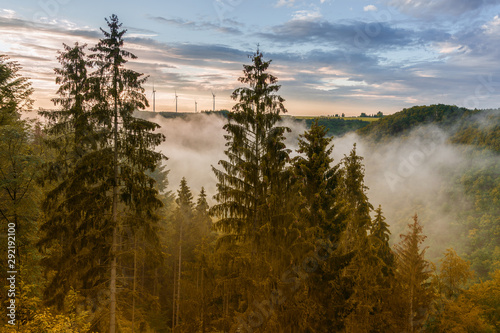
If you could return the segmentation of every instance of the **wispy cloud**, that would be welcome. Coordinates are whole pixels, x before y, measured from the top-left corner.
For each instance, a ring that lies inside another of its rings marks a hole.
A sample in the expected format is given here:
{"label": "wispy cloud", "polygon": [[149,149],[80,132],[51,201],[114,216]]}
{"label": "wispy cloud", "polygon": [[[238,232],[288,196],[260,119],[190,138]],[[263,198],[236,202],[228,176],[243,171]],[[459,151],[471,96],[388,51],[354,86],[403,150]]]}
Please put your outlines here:
{"label": "wispy cloud", "polygon": [[499,15],[496,15],[493,19],[482,26],[482,28],[486,34],[490,35],[491,36],[500,37],[500,19]]}
{"label": "wispy cloud", "polygon": [[306,21],[316,21],[322,17],[320,11],[316,9],[317,10],[300,10],[293,13],[292,18],[293,20]]}
{"label": "wispy cloud", "polygon": [[327,45],[331,47],[353,48],[369,50],[377,50],[381,48],[396,47],[403,47],[427,44],[436,41],[442,41],[449,38],[449,34],[436,30],[427,30],[419,31],[396,27],[384,22],[374,22],[352,21],[341,23],[322,20],[318,17],[314,18],[305,16],[304,20],[295,18],[281,25],[273,27],[270,32],[263,32],[258,35],[262,37],[278,43],[289,44],[296,44],[313,43]]}
{"label": "wispy cloud", "polygon": [[457,16],[500,3],[498,0],[410,0],[412,1],[404,0],[386,0],[387,4],[394,7],[407,14],[418,17],[433,17],[443,15]]}
{"label": "wispy cloud", "polygon": [[184,28],[195,30],[206,30],[208,29],[217,31],[217,32],[229,34],[238,35],[242,34],[242,31],[234,27],[224,26],[210,22],[204,21],[196,21],[186,20],[179,18],[167,18],[159,16],[151,17],[151,19],[161,23],[171,24],[179,27]]}
{"label": "wispy cloud", "polygon": [[372,5],[368,5],[363,8],[363,9],[365,12],[372,11],[376,11],[378,10],[376,6]]}
{"label": "wispy cloud", "polygon": [[14,10],[4,9],[0,9],[0,17],[5,18],[11,19],[16,17],[16,12]]}
{"label": "wispy cloud", "polygon": [[278,1],[275,5],[275,7],[284,7],[284,6],[288,7],[292,7],[294,5],[295,1],[296,0],[278,0]]}

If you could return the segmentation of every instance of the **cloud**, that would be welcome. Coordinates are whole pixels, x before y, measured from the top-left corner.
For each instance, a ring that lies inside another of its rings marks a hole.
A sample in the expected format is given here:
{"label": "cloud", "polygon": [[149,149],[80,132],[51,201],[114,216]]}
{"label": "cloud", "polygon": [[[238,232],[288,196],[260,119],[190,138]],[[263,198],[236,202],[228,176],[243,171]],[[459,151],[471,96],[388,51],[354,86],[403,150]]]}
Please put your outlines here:
{"label": "cloud", "polygon": [[14,10],[4,9],[0,9],[0,17],[9,19],[14,18],[17,16],[16,12]]}
{"label": "cloud", "polygon": [[482,28],[485,34],[497,37],[500,37],[500,19],[499,15],[496,15],[493,19],[493,20],[488,22],[482,26]]}
{"label": "cloud", "polygon": [[[449,33],[445,28],[418,28],[413,25],[394,24],[390,22],[338,21],[332,22],[319,17],[319,10],[295,11],[294,18],[259,33],[244,36],[248,42],[236,46],[219,43],[170,43],[159,41],[155,31],[130,27],[125,37],[126,49],[137,55],[139,59],[128,62],[132,69],[151,76],[149,83],[156,81],[157,97],[157,109],[173,109],[171,95],[175,89],[183,99],[179,99],[179,110],[194,110],[194,99],[200,101],[199,110],[212,108],[210,90],[218,92],[217,108],[231,108],[233,102],[229,96],[234,89],[241,85],[238,81],[243,64],[249,64],[249,56],[255,51],[252,40],[259,40],[266,59],[272,59],[271,71],[281,80],[283,96],[289,101],[287,106],[292,112],[329,113],[332,108],[345,108],[348,104],[353,114],[359,114],[360,109],[369,112],[381,110],[386,113],[417,104],[445,103],[479,108],[494,107],[500,92],[496,82],[500,82],[498,36],[499,17],[491,17],[487,20],[476,19],[475,23]],[[0,18],[3,52],[21,63],[24,75],[32,77],[38,106],[53,107],[50,99],[57,89],[53,68],[60,66],[56,61],[57,51],[62,49],[62,42],[71,45],[76,41],[93,46],[102,35],[98,30],[77,26],[60,21],[45,23],[35,23],[16,18]],[[198,29],[201,24],[179,19],[171,19],[181,25],[185,24]],[[488,80],[495,82],[494,88],[481,82]]]}
{"label": "cloud", "polygon": [[317,10],[312,10],[314,11],[308,10],[300,10],[295,12],[294,12],[292,16],[293,20],[304,21],[315,21],[321,18],[322,17],[321,13]]}
{"label": "cloud", "polygon": [[278,43],[289,44],[297,44],[312,43],[338,47],[364,49],[376,49],[392,47],[405,47],[426,44],[435,41],[442,41],[449,38],[449,34],[433,29],[418,31],[404,28],[394,27],[385,22],[374,22],[350,21],[341,23],[324,20],[320,20],[319,17],[310,17],[303,15],[304,19],[295,18],[285,23],[274,27],[268,32],[263,32],[258,35],[262,37]]}
{"label": "cloud", "polygon": [[154,20],[161,23],[165,23],[177,26],[182,28],[186,28],[194,30],[206,30],[208,29],[217,31],[217,32],[229,34],[238,35],[242,34],[242,31],[234,27],[229,27],[204,21],[196,21],[186,20],[179,18],[167,18],[159,16],[154,17],[150,17],[150,19]]}
{"label": "cloud", "polygon": [[376,6],[372,5],[368,5],[363,8],[363,9],[365,12],[372,11],[376,11],[378,10]]}
{"label": "cloud", "polygon": [[499,0],[387,0],[387,4],[396,8],[406,14],[418,17],[434,17],[444,15],[459,16],[473,11],[480,10],[492,5],[498,4]]}
{"label": "cloud", "polygon": [[[241,72],[242,64],[248,61],[248,52],[222,45],[177,43],[169,44],[157,41],[150,37],[155,31],[126,27],[129,31],[125,36],[126,49],[139,57],[127,64],[133,69],[151,76],[150,81],[156,80],[158,93],[157,106],[162,108],[161,101],[166,106],[169,101],[165,94],[170,90],[176,89],[185,96],[191,96],[182,107],[191,110],[190,99],[195,98],[200,92],[213,90],[221,92],[220,107],[229,107],[229,94],[238,83],[237,78]],[[53,103],[49,100],[54,97],[57,89],[53,68],[59,67],[56,57],[63,44],[73,45],[76,41],[94,46],[102,36],[99,31],[84,29],[59,22],[35,23],[15,18],[0,18],[0,32],[4,37],[2,41],[3,53],[18,61],[23,68],[21,73],[30,78],[35,89],[36,107],[53,108]],[[200,109],[207,107],[200,103]]]}
{"label": "cloud", "polygon": [[440,43],[436,43],[437,49],[438,49],[440,54],[451,55],[449,54],[459,53],[463,53],[468,52],[471,50],[466,46],[458,44],[455,42],[451,42],[447,41],[447,42]]}
{"label": "cloud", "polygon": [[127,29],[127,35],[126,33],[127,38],[140,37],[153,37],[158,36],[158,32],[147,29],[125,26],[126,31]]}
{"label": "cloud", "polygon": [[295,1],[296,0],[278,0],[278,1],[275,5],[275,7],[281,7],[285,6],[288,7],[292,7],[294,5]]}

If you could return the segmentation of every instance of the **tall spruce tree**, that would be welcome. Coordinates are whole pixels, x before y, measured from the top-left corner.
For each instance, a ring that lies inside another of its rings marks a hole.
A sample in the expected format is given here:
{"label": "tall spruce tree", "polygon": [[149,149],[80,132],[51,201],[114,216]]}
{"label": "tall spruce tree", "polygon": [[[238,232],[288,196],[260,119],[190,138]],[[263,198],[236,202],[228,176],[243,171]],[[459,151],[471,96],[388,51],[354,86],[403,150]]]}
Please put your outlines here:
{"label": "tall spruce tree", "polygon": [[290,129],[275,124],[281,119],[281,114],[286,112],[283,98],[276,94],[280,88],[274,75],[267,72],[271,61],[264,61],[262,53],[258,50],[252,57],[252,64],[244,66],[243,76],[239,78],[239,81],[250,86],[236,89],[231,97],[237,102],[228,116],[228,122],[223,128],[229,133],[225,136],[228,148],[225,152],[228,160],[218,161],[224,170],[212,168],[218,180],[216,199],[218,203],[212,207],[211,212],[220,219],[216,222],[216,227],[227,234],[231,234],[240,239],[247,239],[256,240],[260,229],[274,216],[280,213],[278,202],[273,202],[273,207],[270,206],[271,202],[279,192],[278,188],[283,185],[282,175],[289,157],[284,144],[284,133]]}
{"label": "tall spruce tree", "polygon": [[366,192],[368,189],[364,182],[364,172],[363,157],[359,156],[356,151],[356,143],[348,156],[345,156],[342,162],[343,166],[341,171],[342,175],[341,197],[343,201],[343,206],[347,215],[346,235],[344,244],[348,251],[359,248],[359,242],[367,242],[367,232],[370,228],[371,220],[370,213],[373,207],[369,202]]}
{"label": "tall spruce tree", "polygon": [[358,248],[351,264],[348,268],[351,272],[347,274],[352,278],[353,283],[352,294],[348,301],[350,312],[346,319],[346,330],[354,332],[360,331],[373,332],[392,332],[396,330],[396,325],[391,312],[391,305],[392,289],[394,285],[394,256],[388,242],[390,233],[380,205],[372,222],[369,226],[370,233],[366,240],[358,243]]}
{"label": "tall spruce tree", "polygon": [[299,136],[298,147],[300,148],[296,151],[304,156],[300,155],[293,159],[294,173],[296,180],[296,185],[301,197],[301,203],[299,207],[299,213],[308,226],[318,229],[315,236],[319,238],[326,239],[333,242],[339,242],[341,233],[345,227],[336,196],[339,189],[339,182],[338,165],[332,166],[333,158],[331,157],[333,146],[329,146],[334,137],[326,137],[327,129],[323,126],[318,125],[318,121],[316,119],[312,124],[310,129],[303,134]]}
{"label": "tall spruce tree", "polygon": [[[197,267],[199,271],[199,280],[197,275],[197,290],[199,309],[198,316],[200,324],[198,329],[203,333],[207,332],[208,323],[210,314],[208,312],[208,300],[210,296],[210,290],[207,286],[210,284],[208,271],[210,258],[213,251],[213,242],[215,238],[215,234],[212,230],[212,221],[209,215],[209,206],[206,199],[206,194],[204,189],[202,186],[195,209],[195,223],[196,223],[198,236],[201,240],[197,245],[195,251]],[[198,281],[200,286],[198,289]]]}
{"label": "tall spruce tree", "polygon": [[[250,65],[244,65],[243,76],[238,80],[248,86],[236,89],[231,96],[237,102],[228,116],[228,123],[223,127],[226,131],[227,149],[225,153],[228,159],[219,161],[222,169],[212,168],[218,180],[215,198],[217,202],[209,211],[219,219],[215,223],[216,229],[224,233],[219,240],[219,251],[224,252],[223,259],[234,263],[222,272],[218,280],[218,286],[223,304],[223,322],[219,329],[227,329],[230,321],[234,320],[233,311],[245,312],[256,299],[270,293],[271,281],[277,280],[281,269],[290,262],[285,244],[290,235],[287,231],[290,220],[289,202],[285,199],[289,192],[289,173],[286,168],[286,164],[289,160],[289,153],[284,144],[284,133],[290,130],[277,124],[286,110],[283,104],[284,99],[276,93],[280,90],[276,77],[268,72],[271,61],[265,61],[261,52],[257,50]],[[243,302],[233,302],[240,296]]]}
{"label": "tall spruce tree", "polygon": [[[96,121],[91,116],[92,103],[88,99],[90,92],[89,78],[87,72],[89,65],[85,52],[85,45],[75,44],[74,48],[64,45],[64,50],[58,57],[61,67],[54,70],[57,75],[56,81],[60,86],[57,92],[59,96],[52,101],[57,105],[61,105],[61,109],[56,111],[42,111],[41,115],[47,119],[46,134],[46,144],[56,152],[53,160],[48,160],[45,179],[56,182],[47,192],[42,207],[46,217],[41,227],[42,235],[38,244],[41,249],[49,249],[50,254],[45,257],[44,262],[47,269],[55,272],[45,291],[45,297],[49,304],[56,304],[61,308],[64,303],[65,296],[70,289],[90,291],[103,282],[104,271],[99,264],[98,258],[105,258],[107,247],[97,246],[106,242],[106,219],[99,218],[106,212],[105,194],[98,185],[107,165],[99,165],[104,156],[95,138],[89,140],[89,136],[95,136],[98,130]],[[91,249],[93,258],[82,254]]]}
{"label": "tall spruce tree", "polygon": [[341,251],[348,260],[348,265],[343,269],[342,276],[338,283],[338,288],[333,301],[335,311],[332,315],[336,320],[336,330],[367,330],[370,324],[367,315],[374,305],[368,301],[371,297],[366,285],[370,285],[374,259],[372,255],[372,250],[368,238],[368,232],[371,222],[370,212],[373,208],[368,199],[366,193],[368,189],[364,182],[364,171],[363,158],[356,153],[356,143],[350,153],[342,159],[342,167],[339,171],[341,175],[341,184],[338,192],[345,218],[346,227],[339,246]]}
{"label": "tall spruce tree", "polygon": [[148,79],[142,74],[124,67],[127,62],[126,58],[136,59],[135,55],[123,49],[124,42],[123,37],[126,32],[116,15],[112,15],[106,22],[110,31],[101,30],[104,36],[95,47],[91,49],[95,53],[90,56],[97,69],[94,76],[98,80],[95,91],[98,102],[96,109],[102,124],[110,129],[107,141],[111,146],[113,173],[110,182],[112,186],[112,235],[110,285],[110,333],[114,333],[116,329],[116,280],[118,235],[119,229],[118,205],[120,201],[127,206],[135,213],[148,218],[154,217],[153,211],[163,203],[156,197],[157,191],[154,187],[154,180],[145,174],[147,170],[154,170],[164,155],[152,150],[164,140],[164,135],[153,133],[160,125],[133,116],[134,111],[144,109],[148,104],[142,85]]}
{"label": "tall spruce tree", "polygon": [[[210,320],[215,314],[209,312],[208,305],[213,291],[209,288],[212,284],[213,278],[213,272],[209,271],[209,264],[212,259],[213,245],[216,235],[211,229],[211,219],[208,213],[208,205],[205,192],[202,188],[197,200],[196,206],[194,206],[188,194],[189,187],[181,185],[178,195],[178,206],[174,214],[174,220],[176,232],[174,236],[179,244],[177,251],[176,260],[179,264],[177,269],[181,274],[181,279],[176,275],[177,291],[181,292],[180,303],[175,296],[174,310],[181,309],[172,317],[180,319],[175,324],[175,331],[184,332],[205,331],[210,330]],[[179,237],[181,226],[183,230],[182,239]],[[181,248],[182,258],[178,257]]]}
{"label": "tall spruce tree", "polygon": [[174,292],[173,311],[174,312],[173,319],[172,330],[175,331],[175,327],[180,324],[181,297],[182,285],[181,283],[182,279],[183,247],[186,235],[184,233],[189,234],[191,230],[193,215],[194,204],[193,203],[193,197],[190,189],[187,185],[187,180],[183,177],[181,181],[176,200],[177,206],[174,217],[178,230],[177,276],[174,282],[176,294]]}
{"label": "tall spruce tree", "polygon": [[[330,296],[339,273],[346,263],[335,251],[345,227],[345,217],[339,206],[340,201],[338,195],[340,182],[339,165],[331,165],[333,161],[331,154],[334,147],[330,145],[334,137],[326,137],[327,129],[323,126],[319,126],[317,120],[312,123],[310,130],[299,136],[297,153],[301,154],[293,159],[294,188],[298,195],[296,210],[303,241],[301,257],[309,255],[313,256],[314,251],[319,244],[330,250],[327,258],[309,277],[305,283],[307,290],[306,296],[298,294],[294,302],[297,306],[287,305],[293,314],[287,318],[293,324],[287,329],[293,329],[294,326],[310,329],[320,332],[331,325],[332,318],[325,315],[327,309],[331,307]],[[311,306],[315,306],[315,311],[307,311]],[[296,313],[303,313],[298,317]]]}
{"label": "tall spruce tree", "polygon": [[402,308],[401,329],[407,332],[412,333],[418,331],[422,326],[428,313],[429,308],[433,298],[433,293],[429,281],[431,274],[429,263],[424,259],[426,248],[421,249],[421,245],[427,237],[421,233],[423,228],[418,219],[417,213],[413,218],[413,223],[408,225],[409,229],[407,233],[400,235],[401,239],[400,243],[395,245],[395,249],[397,260],[397,279],[402,288],[403,292]]}
{"label": "tall spruce tree", "polygon": [[389,226],[385,220],[387,219],[383,215],[382,211],[382,207],[380,205],[375,211],[375,217],[371,224],[370,231],[370,241],[372,245],[376,255],[382,262],[383,268],[383,272],[385,276],[393,275],[394,273],[395,259],[394,254],[389,244],[390,234]]}
{"label": "tall spruce tree", "polygon": [[[49,125],[49,132],[57,132],[57,127],[65,127],[73,142],[71,164],[54,189],[48,193],[45,203],[47,218],[43,226],[44,236],[40,243],[41,247],[60,246],[57,251],[52,251],[48,257],[56,274],[50,285],[56,287],[60,305],[68,288],[88,290],[102,289],[103,284],[108,280],[110,293],[109,332],[116,332],[116,299],[118,240],[120,232],[127,229],[130,236],[139,228],[143,228],[145,233],[155,239],[156,210],[162,203],[158,198],[153,179],[147,175],[147,171],[153,171],[163,157],[161,153],[155,152],[154,148],[164,140],[164,136],[153,132],[158,128],[157,124],[133,117],[133,111],[146,108],[147,102],[142,85],[146,79],[143,75],[124,67],[127,58],[136,58],[132,54],[122,49],[125,30],[120,30],[122,26],[115,14],[106,20],[110,32],[102,30],[104,36],[94,48],[90,60],[83,55],[83,47],[68,48],[60,55],[61,68],[56,71],[61,86],[58,92],[61,97],[54,102],[62,106],[64,112]],[[86,74],[89,68],[97,69],[92,73]],[[76,140],[79,136],[91,139]],[[58,280],[64,281],[58,286]]]}

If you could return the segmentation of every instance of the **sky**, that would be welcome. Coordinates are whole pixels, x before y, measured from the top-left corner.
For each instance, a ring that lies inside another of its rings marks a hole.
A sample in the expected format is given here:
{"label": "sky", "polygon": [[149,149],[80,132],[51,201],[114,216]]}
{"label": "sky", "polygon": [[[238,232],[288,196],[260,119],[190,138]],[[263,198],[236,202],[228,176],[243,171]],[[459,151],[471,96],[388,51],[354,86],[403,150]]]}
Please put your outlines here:
{"label": "sky", "polygon": [[290,115],[327,115],[344,113],[348,116],[381,112],[390,114],[412,106],[443,103],[472,108],[497,108],[500,95],[500,0],[303,0],[185,0],[181,1],[159,0],[126,1],[66,0],[0,0],[0,54],[5,54],[22,66],[22,74],[30,78],[34,88],[35,107],[52,108],[56,90],[54,68],[58,67],[57,57],[64,44],[85,43],[91,48],[103,36],[100,28],[107,28],[105,18],[115,13],[127,30],[124,47],[139,57],[126,65],[150,77],[145,85],[147,97],[152,101],[153,83],[156,90],[156,111],[175,111],[175,93],[179,112],[194,112],[196,101],[198,111],[212,109],[212,91],[216,96],[216,109],[230,109],[234,104],[230,97],[232,91],[243,84],[237,80],[258,46],[265,59],[271,59],[270,72],[278,77],[286,107]]}

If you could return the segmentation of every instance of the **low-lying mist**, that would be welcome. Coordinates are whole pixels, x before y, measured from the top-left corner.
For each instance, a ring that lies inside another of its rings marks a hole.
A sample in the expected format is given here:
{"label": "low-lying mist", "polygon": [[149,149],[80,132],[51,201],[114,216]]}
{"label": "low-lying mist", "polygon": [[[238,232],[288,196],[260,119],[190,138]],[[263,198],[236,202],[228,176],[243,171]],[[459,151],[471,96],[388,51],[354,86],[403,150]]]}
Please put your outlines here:
{"label": "low-lying mist", "polygon": [[[423,233],[429,237],[424,244],[429,246],[428,256],[431,260],[440,257],[446,248],[461,246],[456,242],[460,237],[460,230],[454,227],[458,212],[456,207],[462,207],[468,203],[463,188],[454,186],[454,179],[464,166],[466,159],[463,151],[458,147],[448,143],[448,135],[438,128],[433,126],[424,126],[412,131],[409,135],[401,139],[394,139],[388,142],[376,143],[370,142],[353,133],[347,135],[334,141],[335,146],[334,155],[337,161],[352,148],[353,143],[357,143],[357,151],[359,155],[364,157],[365,171],[365,183],[369,187],[368,194],[370,201],[375,208],[381,205],[386,218],[391,227],[392,236],[390,240],[394,243],[399,241],[399,235],[407,232],[407,225],[412,221],[412,217],[416,212],[424,228]],[[453,186],[453,195],[449,192]]]}
{"label": "low-lying mist", "polygon": [[[470,204],[470,199],[456,180],[463,171],[473,165],[500,163],[498,155],[491,155],[492,162],[483,159],[475,161],[468,160],[466,147],[450,144],[448,139],[452,135],[433,125],[418,127],[406,136],[381,143],[374,143],[353,133],[334,139],[333,159],[335,163],[339,163],[343,157],[349,153],[356,142],[358,155],[364,156],[365,172],[365,184],[369,187],[368,196],[375,209],[380,204],[388,222],[391,226],[392,242],[399,242],[399,234],[406,232],[406,226],[417,212],[424,227],[424,233],[428,238],[425,244],[429,245],[428,258],[434,260],[440,257],[445,249],[452,246],[460,250],[459,240],[462,232],[456,225],[457,215]],[[151,119],[161,125],[161,132],[166,136],[166,140],[161,146],[161,150],[169,159],[166,163],[169,170],[169,189],[175,192],[178,188],[181,178],[185,176],[194,195],[198,194],[202,186],[206,189],[210,205],[214,203],[211,197],[215,194],[217,181],[211,169],[212,165],[218,168],[218,161],[225,158],[224,152],[226,141],[223,136],[227,133],[222,129],[227,120],[214,114],[194,114],[183,118],[166,119],[158,115]],[[293,132],[285,134],[287,147],[292,150],[292,155],[296,155],[298,135],[306,130],[305,123],[286,120],[283,125],[290,127]]]}

